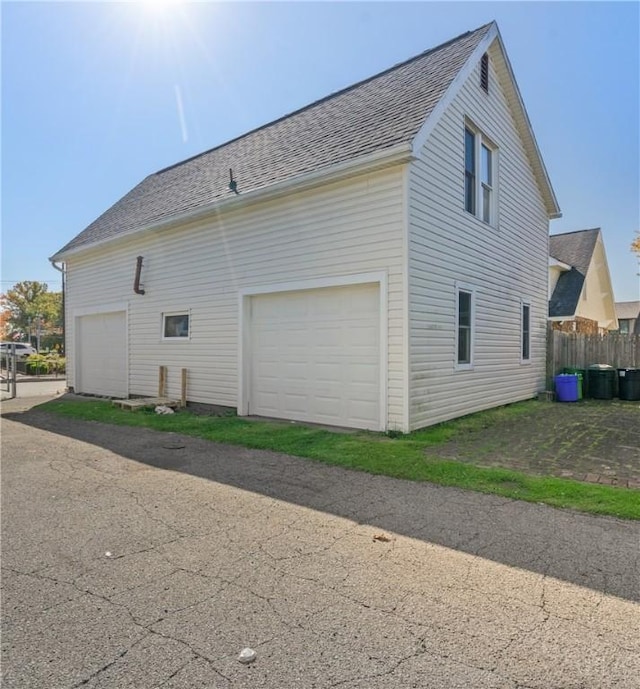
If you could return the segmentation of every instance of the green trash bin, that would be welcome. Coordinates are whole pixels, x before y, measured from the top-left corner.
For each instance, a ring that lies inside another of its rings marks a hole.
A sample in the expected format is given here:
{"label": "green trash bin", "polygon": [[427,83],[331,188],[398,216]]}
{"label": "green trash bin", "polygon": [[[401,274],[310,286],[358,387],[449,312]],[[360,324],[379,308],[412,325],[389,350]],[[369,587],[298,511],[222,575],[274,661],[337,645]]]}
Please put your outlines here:
{"label": "green trash bin", "polygon": [[562,371],[562,373],[567,374],[573,374],[578,375],[578,400],[584,399],[587,395],[587,372],[585,369],[566,367]]}
{"label": "green trash bin", "polygon": [[640,400],[640,369],[620,368],[622,369],[618,369],[618,399],[631,401]]}
{"label": "green trash bin", "polygon": [[603,364],[595,364],[590,366],[588,370],[589,392],[591,398],[610,400],[614,398],[616,393],[616,369],[609,365]]}

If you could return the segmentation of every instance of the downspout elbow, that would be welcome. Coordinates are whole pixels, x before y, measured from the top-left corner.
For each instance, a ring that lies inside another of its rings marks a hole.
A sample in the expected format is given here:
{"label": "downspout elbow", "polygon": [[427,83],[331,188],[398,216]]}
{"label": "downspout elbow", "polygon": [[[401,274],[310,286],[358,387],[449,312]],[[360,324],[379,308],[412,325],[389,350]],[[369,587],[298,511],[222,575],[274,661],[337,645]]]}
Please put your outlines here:
{"label": "downspout elbow", "polygon": [[143,295],[145,294],[145,290],[141,286],[140,280],[143,261],[143,257],[138,255],[137,259],[135,276],[133,289],[136,294]]}

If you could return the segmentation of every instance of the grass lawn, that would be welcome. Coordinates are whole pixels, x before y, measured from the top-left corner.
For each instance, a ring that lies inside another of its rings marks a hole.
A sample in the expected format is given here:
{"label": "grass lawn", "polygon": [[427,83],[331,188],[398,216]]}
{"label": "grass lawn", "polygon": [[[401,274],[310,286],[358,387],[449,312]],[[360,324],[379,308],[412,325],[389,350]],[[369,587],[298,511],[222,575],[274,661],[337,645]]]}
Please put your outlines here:
{"label": "grass lawn", "polygon": [[183,409],[172,415],[158,415],[152,410],[128,411],[115,407],[108,401],[54,400],[38,409],[78,419],[119,425],[136,426],[192,436],[218,442],[275,451],[376,474],[417,481],[425,481],[560,507],[629,519],[640,519],[640,492],[631,489],[592,484],[552,477],[534,476],[502,468],[486,468],[439,458],[437,454],[437,446],[462,434],[492,426],[505,419],[530,414],[531,403],[525,402],[483,412],[394,438],[378,433],[364,432],[344,433],[284,422],[261,422],[233,416],[220,417],[199,415]]}

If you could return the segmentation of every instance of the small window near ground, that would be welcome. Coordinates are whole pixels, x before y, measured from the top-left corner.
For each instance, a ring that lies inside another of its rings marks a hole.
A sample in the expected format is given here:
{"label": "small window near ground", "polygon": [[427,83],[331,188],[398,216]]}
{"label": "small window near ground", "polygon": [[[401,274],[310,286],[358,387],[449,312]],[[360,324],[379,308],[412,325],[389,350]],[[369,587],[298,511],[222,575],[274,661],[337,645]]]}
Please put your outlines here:
{"label": "small window near ground", "polygon": [[523,361],[530,361],[530,305],[523,302],[522,307],[522,347],[521,356]]}
{"label": "small window near ground", "polygon": [[619,330],[620,334],[629,334],[630,332],[630,319],[619,319],[618,324],[619,322]]}
{"label": "small window near ground", "polygon": [[457,300],[457,363],[458,367],[470,367],[472,363],[473,318],[473,295],[471,291],[462,289],[458,289]]}
{"label": "small window near ground", "polygon": [[189,336],[189,323],[190,319],[189,314],[180,313],[182,314],[164,314],[163,319],[163,339],[188,338]]}

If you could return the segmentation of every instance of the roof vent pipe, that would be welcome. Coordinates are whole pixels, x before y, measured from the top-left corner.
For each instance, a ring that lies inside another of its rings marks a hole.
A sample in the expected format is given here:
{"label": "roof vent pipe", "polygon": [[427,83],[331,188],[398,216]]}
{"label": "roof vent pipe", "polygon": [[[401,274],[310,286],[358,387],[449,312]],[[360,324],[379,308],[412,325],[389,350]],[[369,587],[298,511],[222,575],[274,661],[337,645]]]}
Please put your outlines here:
{"label": "roof vent pipe", "polygon": [[141,288],[140,282],[142,266],[143,262],[143,257],[138,255],[137,260],[135,276],[134,285],[133,289],[136,294],[145,295],[145,290]]}

